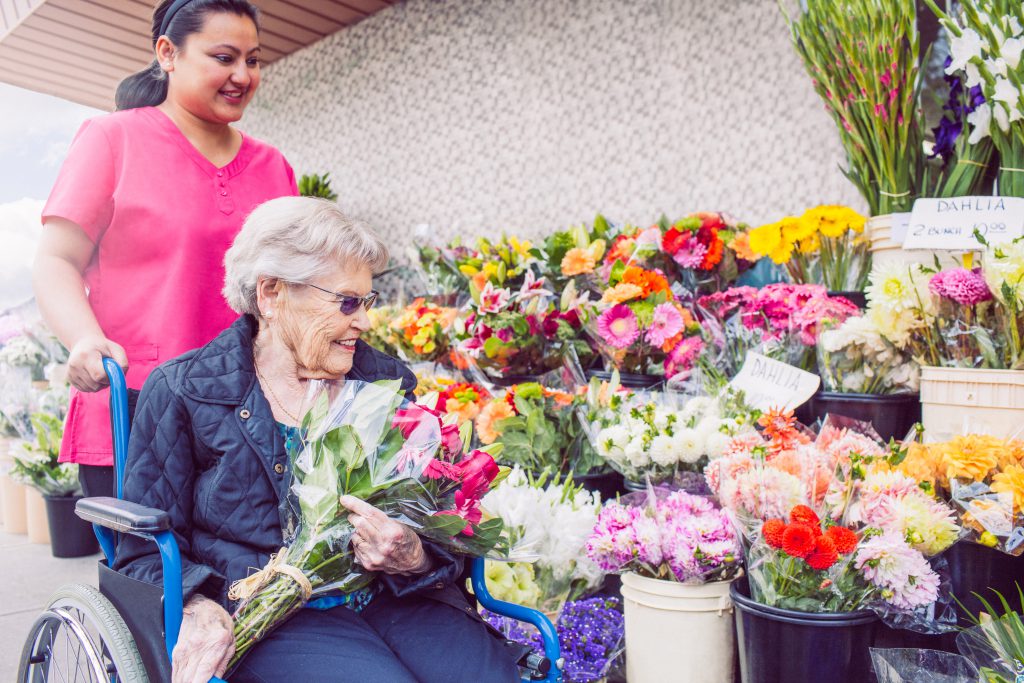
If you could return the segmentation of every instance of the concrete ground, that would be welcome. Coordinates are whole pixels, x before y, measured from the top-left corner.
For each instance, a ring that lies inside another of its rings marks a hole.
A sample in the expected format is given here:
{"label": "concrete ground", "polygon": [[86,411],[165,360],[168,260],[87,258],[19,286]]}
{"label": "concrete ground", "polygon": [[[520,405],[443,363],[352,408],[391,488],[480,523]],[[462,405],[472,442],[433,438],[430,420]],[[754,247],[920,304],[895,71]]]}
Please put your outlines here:
{"label": "concrete ground", "polygon": [[52,558],[50,546],[30,543],[26,535],[10,534],[0,530],[0,590],[0,681],[14,681],[17,673],[21,649],[30,628],[47,603],[51,594],[60,586],[70,583],[84,583],[95,586],[97,579],[97,562],[100,555],[71,559]]}

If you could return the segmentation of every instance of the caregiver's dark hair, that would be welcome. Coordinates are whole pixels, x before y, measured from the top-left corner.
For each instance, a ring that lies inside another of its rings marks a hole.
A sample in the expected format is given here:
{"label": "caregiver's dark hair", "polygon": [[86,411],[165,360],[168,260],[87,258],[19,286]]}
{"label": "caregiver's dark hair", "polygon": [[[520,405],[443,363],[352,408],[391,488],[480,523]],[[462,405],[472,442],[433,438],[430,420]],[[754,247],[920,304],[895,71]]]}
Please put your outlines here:
{"label": "caregiver's dark hair", "polygon": [[[189,35],[201,31],[208,13],[230,13],[250,18],[259,29],[259,9],[247,0],[162,0],[154,10],[152,26],[152,42],[154,49],[160,36],[165,34],[175,46],[182,47]],[[122,80],[117,89],[115,97],[116,109],[121,110],[158,105],[166,99],[168,87],[167,76],[155,58],[146,68]],[[173,8],[173,14],[167,16]]]}

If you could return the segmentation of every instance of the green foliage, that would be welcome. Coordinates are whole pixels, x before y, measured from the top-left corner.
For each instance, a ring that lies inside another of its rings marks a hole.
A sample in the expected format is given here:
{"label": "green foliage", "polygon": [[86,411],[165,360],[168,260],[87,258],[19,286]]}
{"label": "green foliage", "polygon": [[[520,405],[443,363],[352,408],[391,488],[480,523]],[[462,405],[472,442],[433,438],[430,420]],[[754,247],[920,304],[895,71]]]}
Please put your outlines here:
{"label": "green foliage", "polygon": [[313,173],[315,174],[305,174],[299,179],[298,186],[300,195],[304,197],[316,197],[326,199],[330,201],[336,201],[338,196],[332,189],[330,185],[329,172],[322,175]]}

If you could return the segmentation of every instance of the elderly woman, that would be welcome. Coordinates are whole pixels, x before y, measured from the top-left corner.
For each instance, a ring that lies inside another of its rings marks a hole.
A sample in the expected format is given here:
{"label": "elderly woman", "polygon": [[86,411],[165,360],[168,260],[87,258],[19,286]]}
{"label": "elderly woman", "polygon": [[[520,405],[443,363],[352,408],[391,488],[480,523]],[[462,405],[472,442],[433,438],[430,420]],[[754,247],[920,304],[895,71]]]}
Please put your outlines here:
{"label": "elderly woman", "polygon": [[[264,203],[250,215],[226,256],[225,299],[242,317],[208,344],[159,366],[145,383],[135,415],[124,492],[126,499],[169,511],[182,556],[185,609],[181,633],[172,660],[174,683],[206,683],[211,675],[222,676],[234,650],[227,592],[230,584],[265,564],[283,541],[278,509],[285,490],[289,465],[284,442],[298,424],[309,379],[399,380],[410,397],[417,380],[399,361],[366,345],[358,337],[370,327],[367,311],[376,301],[371,278],[386,265],[389,250],[375,234],[346,218],[334,204],[311,198],[286,197]],[[491,634],[454,584],[463,562],[361,500],[343,500],[356,530],[352,549],[364,568],[377,572],[377,579],[367,590],[315,600],[253,648],[231,674],[231,681],[330,681],[359,683],[508,682],[518,680],[514,656],[502,640]],[[150,583],[160,582],[160,563],[154,544],[126,536],[118,547],[115,569]]]}

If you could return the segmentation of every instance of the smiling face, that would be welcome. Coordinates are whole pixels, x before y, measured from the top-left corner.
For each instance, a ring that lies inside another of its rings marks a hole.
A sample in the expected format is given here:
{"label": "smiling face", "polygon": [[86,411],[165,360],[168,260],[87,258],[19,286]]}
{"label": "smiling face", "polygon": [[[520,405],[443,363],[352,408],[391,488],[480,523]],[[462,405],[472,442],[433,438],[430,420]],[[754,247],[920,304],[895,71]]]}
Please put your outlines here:
{"label": "smiling face", "polygon": [[156,46],[158,60],[169,75],[168,99],[200,119],[213,123],[228,124],[239,120],[258,87],[260,80],[260,51],[257,27],[249,17],[225,12],[211,12],[206,17],[201,31],[188,35],[182,46],[174,46],[165,36],[159,39]]}
{"label": "smiling face", "polygon": [[[370,328],[370,320],[363,306],[351,315],[342,314],[336,298],[315,288],[298,285],[286,285],[288,292],[287,298],[280,309],[280,329],[281,339],[290,351],[299,370],[299,376],[304,378],[337,379],[348,373],[352,366],[356,340]],[[372,271],[364,264],[354,265],[338,265],[324,275],[309,283],[336,293],[364,297],[372,290]]]}

